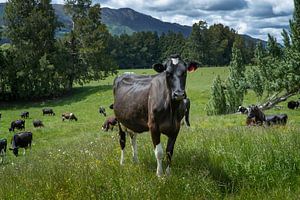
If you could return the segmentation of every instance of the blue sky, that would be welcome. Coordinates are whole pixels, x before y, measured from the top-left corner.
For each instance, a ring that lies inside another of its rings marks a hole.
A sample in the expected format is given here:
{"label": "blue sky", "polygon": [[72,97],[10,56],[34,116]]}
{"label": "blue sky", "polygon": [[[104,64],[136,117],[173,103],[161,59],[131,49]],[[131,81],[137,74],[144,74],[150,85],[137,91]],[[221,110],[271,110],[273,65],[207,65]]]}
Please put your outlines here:
{"label": "blue sky", "polygon": [[[235,29],[239,34],[247,34],[254,37],[266,40],[268,32],[269,33],[276,37],[278,41],[281,41],[281,33],[283,28],[288,29],[289,21],[292,17],[293,9],[294,9],[293,0],[94,0],[93,3],[100,3],[101,7],[120,8],[131,8],[139,12],[146,14],[164,21],[177,23],[185,25],[190,25],[201,20],[208,22],[208,26],[217,23],[221,23]],[[63,0],[53,0],[52,3],[63,3]],[[5,2],[5,0],[0,0],[0,2]]]}

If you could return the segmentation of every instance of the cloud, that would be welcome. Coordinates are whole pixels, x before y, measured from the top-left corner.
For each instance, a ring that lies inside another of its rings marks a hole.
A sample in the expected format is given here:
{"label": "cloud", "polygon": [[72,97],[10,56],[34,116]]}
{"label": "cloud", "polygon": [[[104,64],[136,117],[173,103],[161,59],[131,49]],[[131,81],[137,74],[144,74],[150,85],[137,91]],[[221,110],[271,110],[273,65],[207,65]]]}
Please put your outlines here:
{"label": "cloud", "polygon": [[[283,28],[288,28],[290,18],[291,20],[294,7],[293,0],[151,0],[153,1],[145,0],[93,0],[93,3],[100,3],[101,7],[120,8],[127,7],[161,20],[169,22],[192,26],[192,24],[201,20],[206,21],[210,25],[217,23],[221,23],[234,29],[240,33],[263,39],[267,39],[267,32],[277,37],[278,41],[281,41],[281,32]],[[64,3],[64,0],[52,0],[52,3]],[[0,2],[5,2],[4,0],[0,0]]]}

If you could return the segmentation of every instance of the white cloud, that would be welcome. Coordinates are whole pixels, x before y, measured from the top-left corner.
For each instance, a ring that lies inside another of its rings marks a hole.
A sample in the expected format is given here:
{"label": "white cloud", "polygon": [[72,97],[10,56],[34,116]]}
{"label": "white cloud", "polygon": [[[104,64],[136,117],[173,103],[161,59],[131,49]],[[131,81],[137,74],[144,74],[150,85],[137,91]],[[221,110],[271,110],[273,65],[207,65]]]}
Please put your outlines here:
{"label": "white cloud", "polygon": [[[119,8],[131,8],[137,11],[168,22],[177,23],[185,25],[191,25],[200,20],[207,21],[208,25],[212,25],[214,23],[222,23],[233,28],[241,34],[246,34],[263,39],[267,39],[267,32],[277,37],[278,37],[279,42],[282,29],[288,27],[289,21],[292,17],[292,13],[294,8],[293,0],[151,0],[153,1],[145,0],[93,0],[93,3],[100,3],[102,7]],[[52,3],[64,3],[64,0],[52,0]],[[0,2],[5,2],[4,0],[0,0]]]}

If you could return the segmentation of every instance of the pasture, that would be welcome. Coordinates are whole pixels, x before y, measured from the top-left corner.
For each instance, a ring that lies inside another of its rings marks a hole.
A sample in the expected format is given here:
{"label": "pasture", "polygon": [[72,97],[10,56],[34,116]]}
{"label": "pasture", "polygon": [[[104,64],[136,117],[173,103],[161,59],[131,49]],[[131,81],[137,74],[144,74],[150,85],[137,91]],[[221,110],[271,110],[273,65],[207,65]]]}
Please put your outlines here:
{"label": "pasture", "polygon": [[[0,122],[0,138],[7,138],[9,142],[13,134],[8,132],[11,121],[18,119],[21,111],[29,111],[30,116],[26,121],[26,130],[33,132],[33,142],[32,149],[24,156],[15,157],[8,149],[6,160],[0,166],[0,199],[178,199],[300,199],[300,110],[289,110],[286,102],[281,103],[284,109],[278,110],[272,109],[265,113],[287,113],[289,118],[286,126],[258,127],[245,127],[246,115],[236,114],[220,116],[206,116],[205,105],[210,97],[210,87],[214,77],[218,74],[225,78],[227,74],[227,68],[201,68],[194,72],[189,74],[187,82],[187,92],[191,102],[191,109],[190,116],[191,128],[182,127],[174,149],[171,177],[158,178],[155,176],[156,162],[150,135],[146,132],[137,137],[139,164],[132,163],[129,138],[127,136],[125,166],[119,166],[120,150],[117,131],[102,132],[101,127],[105,118],[97,112],[100,105],[104,106],[109,117],[114,113],[107,107],[113,102],[112,89],[113,77],[97,82],[93,82],[82,87],[78,86],[70,94],[55,100],[22,103],[16,102],[0,104],[0,111],[2,115]],[[62,121],[61,116],[63,112],[73,112],[79,121]],[[258,101],[253,93],[249,92],[246,97],[244,106]],[[42,108],[52,108],[56,114],[55,116],[42,116]],[[45,128],[33,128],[32,122],[35,118],[42,120]],[[151,74],[156,72],[150,70],[132,70],[139,74]],[[166,137],[162,135],[163,149],[166,145]]]}

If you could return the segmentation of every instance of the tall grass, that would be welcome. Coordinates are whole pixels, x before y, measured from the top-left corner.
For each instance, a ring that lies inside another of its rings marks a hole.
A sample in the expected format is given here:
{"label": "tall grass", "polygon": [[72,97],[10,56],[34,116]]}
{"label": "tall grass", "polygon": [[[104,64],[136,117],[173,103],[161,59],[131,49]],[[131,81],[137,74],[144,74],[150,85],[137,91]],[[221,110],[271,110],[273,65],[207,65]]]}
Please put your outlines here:
{"label": "tall grass", "polygon": [[[97,113],[100,105],[106,106],[108,115],[114,114],[108,107],[113,101],[111,86],[113,76],[106,80],[75,88],[73,94],[59,99],[41,102],[14,102],[1,104],[2,119],[0,121],[0,137],[11,139],[12,133],[7,132],[10,122],[18,118],[21,111],[26,110],[30,111],[30,119],[26,119],[26,130],[33,131],[33,147],[25,156],[14,157],[12,153],[8,152],[4,164],[0,164],[0,199],[225,199],[299,199],[300,195],[299,184],[300,149],[299,124],[299,110],[287,110],[285,101],[282,105],[284,110],[271,110],[267,113],[275,113],[284,112],[289,114],[287,126],[259,127],[245,127],[245,115],[236,114],[220,116],[206,116],[204,108],[210,94],[210,86],[213,79],[217,74],[223,75],[227,73],[227,68],[205,68],[190,74],[187,86],[187,91],[191,101],[191,128],[182,127],[175,145],[171,177],[157,178],[155,174],[156,166],[150,134],[145,133],[138,136],[139,164],[132,163],[130,143],[127,142],[125,161],[124,167],[119,165],[120,150],[117,131],[109,132],[102,132],[100,128],[105,119]],[[60,114],[68,111],[74,112],[79,120],[75,122],[61,121]],[[56,116],[42,116],[41,109],[45,107],[51,107],[56,112]],[[40,119],[45,123],[45,128],[32,128],[32,119]],[[251,103],[256,101],[254,94],[250,92],[246,97],[246,102]],[[134,70],[139,74],[152,72],[148,70]],[[162,135],[162,140],[165,148],[167,138]]]}

